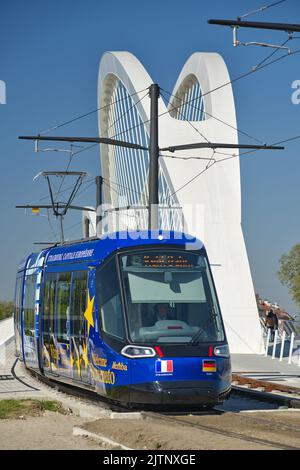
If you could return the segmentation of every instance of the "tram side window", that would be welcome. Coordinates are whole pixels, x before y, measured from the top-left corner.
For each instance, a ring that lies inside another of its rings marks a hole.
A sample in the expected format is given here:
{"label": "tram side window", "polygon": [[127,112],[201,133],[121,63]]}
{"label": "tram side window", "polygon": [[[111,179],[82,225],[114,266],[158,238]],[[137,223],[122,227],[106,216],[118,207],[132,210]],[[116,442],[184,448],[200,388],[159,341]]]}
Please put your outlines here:
{"label": "tram side window", "polygon": [[73,272],[73,278],[72,301],[72,331],[73,335],[77,337],[81,337],[85,335],[84,324],[84,313],[86,309],[87,303],[87,287],[88,273],[84,271]]}
{"label": "tram side window", "polygon": [[30,275],[26,277],[25,282],[24,305],[24,332],[26,336],[34,336],[35,324],[35,303],[36,285],[37,275]]}
{"label": "tram side window", "polygon": [[20,295],[21,284],[22,278],[20,277],[18,277],[16,281],[15,294],[15,312],[14,310],[15,318],[15,323],[17,328],[19,329],[20,319],[21,302]]}
{"label": "tram side window", "polygon": [[62,273],[59,273],[57,288],[57,340],[60,342],[68,342],[68,324],[70,317],[70,302],[71,280],[71,272],[66,272]]}
{"label": "tram side window", "polygon": [[21,307],[22,297],[21,299],[22,291],[22,277],[20,276],[21,277],[17,277],[16,283],[15,294],[15,307],[14,312],[15,324],[15,328],[16,340],[17,350],[19,350],[20,346],[21,323]]}
{"label": "tram side window", "polygon": [[119,281],[116,268],[115,259],[113,258],[110,262],[98,270],[97,275],[97,290],[98,302],[100,307],[101,327],[104,332],[116,337],[123,339],[125,336],[124,325],[119,288]]}
{"label": "tram side window", "polygon": [[45,279],[44,301],[43,316],[43,330],[46,335],[50,334],[54,332],[54,319],[55,305],[56,283],[56,274],[47,273]]}

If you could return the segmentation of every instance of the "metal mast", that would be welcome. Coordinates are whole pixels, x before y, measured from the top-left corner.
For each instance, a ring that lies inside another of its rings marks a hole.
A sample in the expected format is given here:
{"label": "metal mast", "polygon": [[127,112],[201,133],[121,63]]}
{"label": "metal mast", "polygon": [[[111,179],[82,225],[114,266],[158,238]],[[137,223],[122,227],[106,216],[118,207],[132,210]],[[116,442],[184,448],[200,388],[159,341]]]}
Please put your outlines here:
{"label": "metal mast", "polygon": [[158,185],[159,179],[159,157],[158,134],[158,100],[160,93],[159,86],[156,84],[151,84],[149,93],[151,102],[150,109],[150,134],[149,157],[149,200],[148,223],[149,230],[157,230],[159,225],[159,189]]}

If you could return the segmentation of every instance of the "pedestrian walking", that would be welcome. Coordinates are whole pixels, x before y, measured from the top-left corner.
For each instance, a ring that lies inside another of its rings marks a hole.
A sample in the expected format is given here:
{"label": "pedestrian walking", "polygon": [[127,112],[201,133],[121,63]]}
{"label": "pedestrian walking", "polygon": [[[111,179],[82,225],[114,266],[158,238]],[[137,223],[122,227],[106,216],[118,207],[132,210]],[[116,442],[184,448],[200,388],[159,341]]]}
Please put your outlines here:
{"label": "pedestrian walking", "polygon": [[274,340],[274,338],[275,330],[278,329],[278,320],[277,316],[274,312],[273,309],[270,309],[267,313],[265,321],[265,325],[270,331],[270,341],[273,342]]}

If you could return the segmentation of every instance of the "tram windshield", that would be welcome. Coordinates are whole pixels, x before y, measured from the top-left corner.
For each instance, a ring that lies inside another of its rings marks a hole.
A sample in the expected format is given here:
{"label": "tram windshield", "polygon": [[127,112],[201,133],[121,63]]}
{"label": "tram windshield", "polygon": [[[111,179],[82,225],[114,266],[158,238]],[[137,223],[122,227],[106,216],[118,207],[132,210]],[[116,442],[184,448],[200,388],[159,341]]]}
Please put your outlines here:
{"label": "tram windshield", "polygon": [[192,341],[203,342],[224,341],[224,333],[215,292],[207,259],[204,253],[169,250],[152,251],[148,250],[120,256],[121,270],[125,293],[127,309],[127,315],[130,338],[134,343],[188,343]]}

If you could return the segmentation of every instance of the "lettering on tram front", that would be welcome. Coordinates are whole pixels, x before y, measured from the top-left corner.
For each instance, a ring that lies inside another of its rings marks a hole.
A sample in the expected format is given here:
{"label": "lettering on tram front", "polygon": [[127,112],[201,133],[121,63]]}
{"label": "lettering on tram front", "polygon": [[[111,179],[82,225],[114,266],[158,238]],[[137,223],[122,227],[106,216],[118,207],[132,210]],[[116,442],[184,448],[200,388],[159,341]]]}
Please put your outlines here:
{"label": "lettering on tram front", "polygon": [[93,361],[95,365],[102,367],[107,367],[107,359],[106,359],[96,356],[93,355]]}
{"label": "lettering on tram front", "polygon": [[112,369],[118,370],[121,371],[127,371],[127,365],[121,362],[118,362],[114,361],[112,365]]}
{"label": "lettering on tram front", "polygon": [[105,370],[97,369],[99,370],[94,370],[94,377],[98,382],[111,385],[114,385],[116,380],[114,372],[110,370]]}

